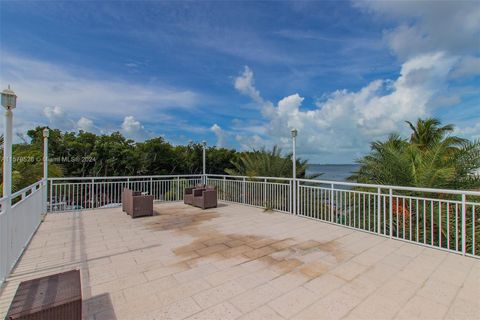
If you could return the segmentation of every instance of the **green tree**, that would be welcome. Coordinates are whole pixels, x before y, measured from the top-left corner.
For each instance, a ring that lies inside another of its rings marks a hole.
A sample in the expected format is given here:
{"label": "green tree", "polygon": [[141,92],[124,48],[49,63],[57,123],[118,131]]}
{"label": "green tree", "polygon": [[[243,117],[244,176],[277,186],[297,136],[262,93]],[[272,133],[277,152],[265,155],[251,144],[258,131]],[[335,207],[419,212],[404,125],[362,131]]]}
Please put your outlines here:
{"label": "green tree", "polygon": [[93,176],[112,176],[135,175],[141,171],[141,165],[139,153],[135,149],[135,144],[133,140],[127,139],[118,132],[115,132],[109,135],[103,135],[97,138],[92,154],[92,156],[95,160],[95,163],[93,167]]}
{"label": "green tree", "polygon": [[140,164],[140,171],[142,175],[150,175],[173,174],[177,170],[178,163],[174,148],[161,137],[157,137],[136,145],[136,151],[139,155],[141,163]]}

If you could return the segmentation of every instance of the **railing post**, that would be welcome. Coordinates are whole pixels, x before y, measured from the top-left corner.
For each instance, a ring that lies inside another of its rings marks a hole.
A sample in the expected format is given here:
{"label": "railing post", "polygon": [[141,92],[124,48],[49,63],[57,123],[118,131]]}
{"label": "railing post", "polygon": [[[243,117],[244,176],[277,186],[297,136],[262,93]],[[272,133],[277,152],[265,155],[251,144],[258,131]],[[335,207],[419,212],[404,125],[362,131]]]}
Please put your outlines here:
{"label": "railing post", "polygon": [[152,195],[153,195],[153,177],[150,177],[149,190],[150,188],[149,192],[150,190],[149,194]]}
{"label": "railing post", "polygon": [[222,191],[223,196],[223,200],[226,201],[226,178],[224,175],[223,180],[223,193]]}
{"label": "railing post", "polygon": [[267,206],[267,181],[266,177],[263,181],[263,202],[265,209]]}
{"label": "railing post", "polygon": [[52,212],[53,208],[53,184],[51,181],[49,185],[50,187],[50,212]]}
{"label": "railing post", "polygon": [[377,188],[377,230],[378,234],[381,234],[381,188]]}
{"label": "railing post", "polygon": [[96,208],[95,207],[95,192],[94,179],[91,179],[91,195],[92,201],[91,199],[92,205],[92,209]]}
{"label": "railing post", "polygon": [[389,234],[390,238],[392,238],[393,232],[393,191],[390,187],[389,192],[389,229]]}
{"label": "railing post", "polygon": [[292,182],[292,206],[293,210],[292,211],[293,215],[297,215],[297,184],[295,179],[293,179]]}
{"label": "railing post", "polygon": [[462,255],[465,255],[466,253],[466,195],[464,194],[462,194]]}
{"label": "railing post", "polygon": [[334,220],[334,185],[332,182],[331,186],[330,195],[330,220],[333,224]]}
{"label": "railing post", "polygon": [[242,203],[245,204],[246,196],[246,192],[245,185],[246,181],[245,180],[245,176],[242,181]]}
{"label": "railing post", "polygon": [[178,176],[176,180],[177,180],[177,201],[178,201],[182,200],[180,198],[180,179]]}

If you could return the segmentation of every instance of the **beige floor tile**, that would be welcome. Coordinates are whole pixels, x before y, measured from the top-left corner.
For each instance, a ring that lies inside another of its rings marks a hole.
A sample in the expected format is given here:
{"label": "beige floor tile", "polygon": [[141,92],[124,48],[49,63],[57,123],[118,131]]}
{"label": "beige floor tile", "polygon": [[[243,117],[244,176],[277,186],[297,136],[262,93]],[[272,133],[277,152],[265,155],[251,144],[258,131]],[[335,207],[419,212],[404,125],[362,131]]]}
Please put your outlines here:
{"label": "beige floor tile", "polygon": [[303,286],[313,292],[320,297],[322,297],[342,286],[347,282],[340,278],[330,274],[325,274],[306,283]]}
{"label": "beige floor tile", "polygon": [[457,298],[452,304],[449,309],[446,316],[447,319],[480,319],[480,301],[474,302]]}
{"label": "beige floor tile", "polygon": [[182,300],[177,301],[165,307],[160,310],[147,314],[146,318],[158,320],[179,320],[184,319],[202,310],[202,308],[196,304],[192,298],[187,298]]}
{"label": "beige floor tile", "polygon": [[450,305],[460,288],[451,284],[445,282],[432,279],[430,279],[425,282],[422,287],[418,290],[417,295],[421,296],[430,300],[447,306]]}
{"label": "beige floor tile", "polygon": [[480,318],[480,260],[376,236],[333,225],[275,212],[266,214],[260,209],[231,204],[204,211],[178,203],[161,203],[154,206],[161,215],[133,220],[116,208],[47,215],[0,293],[0,318],[4,318],[18,285],[22,281],[80,267],[86,319],[139,319],[199,317],[206,319],[243,317],[247,319],[282,319],[281,313],[286,317],[307,318],[388,319],[396,316],[406,318],[436,316],[445,311],[447,318]]}
{"label": "beige floor tile", "polygon": [[308,307],[294,317],[293,319],[301,320],[312,319],[339,319],[343,317],[360,302],[360,298],[347,294],[338,290],[336,290],[325,297],[319,300]]}
{"label": "beige floor tile", "polygon": [[284,318],[289,318],[300,312],[302,310],[315,301],[320,298],[312,292],[302,287],[299,287],[275,299],[267,304],[269,306]]}
{"label": "beige floor tile", "polygon": [[247,313],[261,306],[274,299],[281,294],[271,286],[267,284],[259,286],[231,299],[230,302],[239,310],[243,313]]}
{"label": "beige floor tile", "polygon": [[263,306],[239,318],[241,320],[284,320],[284,318],[282,317],[272,309],[267,306]]}
{"label": "beige floor tile", "polygon": [[231,298],[240,294],[246,291],[241,285],[234,281],[230,281],[223,284],[201,292],[194,296],[195,301],[204,309],[220,303]]}
{"label": "beige floor tile", "polygon": [[225,303],[220,304],[205,310],[194,315],[188,318],[190,320],[210,320],[214,319],[231,320],[239,318],[243,314],[230,304],[225,302]]}
{"label": "beige floor tile", "polygon": [[396,316],[397,319],[403,319],[407,320],[412,319],[442,319],[447,311],[447,306],[437,303],[436,303],[429,299],[423,298],[425,297],[416,296],[407,302],[407,303],[398,313]]}

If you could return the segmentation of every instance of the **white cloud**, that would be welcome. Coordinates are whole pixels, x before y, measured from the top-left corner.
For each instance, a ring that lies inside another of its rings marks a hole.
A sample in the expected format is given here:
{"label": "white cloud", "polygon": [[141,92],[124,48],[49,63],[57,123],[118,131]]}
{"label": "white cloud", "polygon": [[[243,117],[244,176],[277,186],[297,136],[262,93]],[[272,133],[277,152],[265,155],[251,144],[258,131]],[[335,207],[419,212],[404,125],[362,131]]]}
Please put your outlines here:
{"label": "white cloud", "polygon": [[436,51],[442,51],[452,54],[478,54],[480,47],[479,39],[480,23],[480,7],[477,1],[426,1],[355,1],[357,6],[390,20],[395,19],[400,23],[398,27],[385,31],[385,36],[390,46],[399,57],[406,59],[421,54]]}
{"label": "white cloud", "polygon": [[77,122],[76,125],[77,130],[81,130],[87,132],[92,132],[96,131],[95,128],[94,124],[92,120],[82,116]]}
{"label": "white cloud", "polygon": [[133,116],[126,116],[123,121],[121,126],[122,130],[121,130],[124,135],[129,138],[133,139],[137,141],[142,140],[144,140],[147,134],[146,133],[144,126]]}
{"label": "white cloud", "polygon": [[[298,146],[301,154],[308,155],[321,155],[321,161],[341,162],[350,160],[368,151],[370,141],[383,138],[391,132],[408,130],[404,121],[433,115],[436,107],[461,103],[462,87],[450,88],[450,80],[460,78],[480,75],[479,57],[480,43],[477,38],[480,31],[480,6],[474,2],[445,1],[432,3],[427,1],[420,2],[404,1],[357,1],[355,6],[399,22],[397,27],[384,31],[385,40],[401,62],[399,76],[395,79],[379,79],[372,81],[357,91],[338,90],[328,94],[318,93],[325,98],[316,103],[316,108],[304,108],[302,104],[304,99],[297,93],[285,97],[275,105],[264,100],[255,86],[252,69],[246,67],[244,71],[235,81],[235,88],[261,106],[266,134],[252,138],[250,133],[238,134],[237,141],[243,146],[249,143],[275,143],[285,148],[290,146],[290,128],[295,127],[299,130]],[[476,135],[477,126],[464,130],[465,134]]]}
{"label": "white cloud", "polygon": [[471,56],[466,56],[468,57],[463,57],[456,66],[456,67],[451,74],[452,78],[460,78],[473,76],[478,75],[480,75],[480,58],[473,57]]}
{"label": "white cloud", "polygon": [[[290,129],[295,127],[299,130],[298,147],[300,153],[305,155],[316,154],[335,154],[339,157],[347,157],[367,151],[370,141],[384,136],[391,132],[404,130],[405,126],[404,120],[413,120],[430,114],[432,107],[430,103],[436,96],[440,94],[449,74],[457,60],[440,53],[419,56],[408,61],[402,65],[399,77],[395,80],[375,80],[358,91],[338,90],[327,96],[326,100],[319,101],[313,110],[305,110],[302,105],[304,99],[297,93],[281,99],[264,118],[267,132],[264,138],[286,149],[290,148]],[[247,144],[251,140],[241,135],[236,139],[241,144]],[[255,143],[266,142],[257,138]]]}
{"label": "white cloud", "polygon": [[254,86],[253,72],[251,70],[248,66],[245,66],[242,74],[236,78],[234,83],[235,89],[244,94],[252,98],[255,102],[262,103],[263,99],[261,98],[260,93]]}
{"label": "white cloud", "polygon": [[126,116],[122,124],[122,130],[128,133],[133,133],[143,129],[143,127],[139,121],[137,120],[132,116]]}
{"label": "white cloud", "polygon": [[216,144],[217,147],[225,147],[226,145],[227,134],[218,124],[214,124],[210,129],[215,135],[217,139]]}
{"label": "white cloud", "polygon": [[455,134],[472,139],[480,139],[480,120],[475,124],[474,125],[461,128],[458,128],[458,126],[455,130]]}
{"label": "white cloud", "polygon": [[54,123],[55,124],[59,122],[64,120],[65,114],[64,110],[60,107],[56,106],[49,107],[51,106],[46,106],[43,110],[45,116],[46,116],[50,123]]}
{"label": "white cloud", "polygon": [[272,141],[264,138],[257,134],[249,135],[241,134],[239,134],[234,137],[240,146],[241,150],[243,150],[252,151],[253,149],[258,150],[264,147],[269,148],[273,146],[273,145]]}
{"label": "white cloud", "polygon": [[187,109],[196,105],[201,99],[199,95],[189,90],[176,89],[160,84],[145,84],[126,81],[90,70],[60,66],[60,65],[23,57],[3,51],[0,61],[0,87],[5,88],[7,84],[11,84],[18,97],[17,109],[15,113],[15,121],[22,121],[29,127],[48,124],[62,129],[74,130],[77,126],[77,120],[73,121],[82,117],[93,117],[102,120],[102,127],[118,127],[118,122],[134,110],[136,115],[140,120],[153,118],[160,119],[165,118],[164,112],[173,108],[180,108]]}

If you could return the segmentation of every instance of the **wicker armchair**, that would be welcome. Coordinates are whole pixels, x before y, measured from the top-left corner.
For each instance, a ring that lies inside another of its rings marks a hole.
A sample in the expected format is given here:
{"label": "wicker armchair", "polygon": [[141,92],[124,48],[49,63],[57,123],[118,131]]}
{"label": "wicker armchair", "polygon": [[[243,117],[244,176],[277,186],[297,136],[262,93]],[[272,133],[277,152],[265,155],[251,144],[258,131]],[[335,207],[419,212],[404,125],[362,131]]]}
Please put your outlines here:
{"label": "wicker armchair", "polygon": [[136,196],[141,195],[141,193],[137,191],[133,191],[128,188],[124,188],[123,192],[122,193],[122,211],[128,213],[126,214],[131,214],[126,210],[132,205],[130,204],[132,196]]}
{"label": "wicker armchair", "polygon": [[197,184],[196,186],[192,187],[188,187],[184,189],[184,204],[186,204],[193,205],[193,190],[196,189],[204,189],[206,185],[202,184]]}
{"label": "wicker armchair", "polygon": [[127,214],[134,218],[142,216],[153,216],[153,205],[154,195],[143,195],[142,196],[140,192],[136,192],[125,188],[123,195],[122,203],[122,207]]}
{"label": "wicker armchair", "polygon": [[200,208],[204,209],[217,207],[217,191],[212,187],[208,187],[205,189],[194,189],[193,192],[193,205]]}

